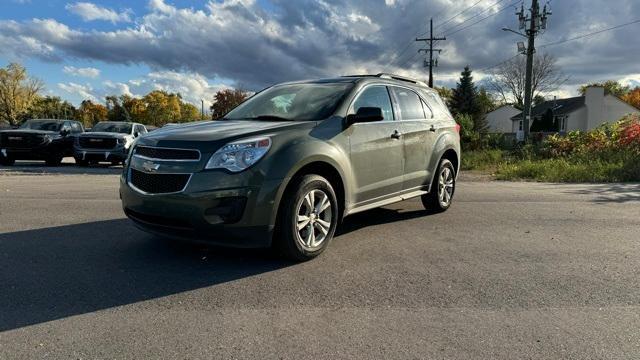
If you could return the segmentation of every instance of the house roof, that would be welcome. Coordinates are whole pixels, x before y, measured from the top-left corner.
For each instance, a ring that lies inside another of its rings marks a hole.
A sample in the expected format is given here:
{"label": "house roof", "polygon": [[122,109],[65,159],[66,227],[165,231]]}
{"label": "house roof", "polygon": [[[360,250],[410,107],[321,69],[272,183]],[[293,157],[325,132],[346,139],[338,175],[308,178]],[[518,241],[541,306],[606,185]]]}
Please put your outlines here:
{"label": "house roof", "polygon": [[498,107],[492,111],[487,114],[490,114],[496,112],[502,109],[507,108],[515,110],[517,110],[514,106],[509,104],[505,104]]}
{"label": "house roof", "polygon": [[[570,98],[546,101],[534,107],[533,107],[531,116],[534,117],[538,116],[542,116],[547,110],[552,109],[555,116],[562,115],[566,115],[575,111],[585,106],[585,97],[583,96]],[[522,112],[521,112],[510,119],[514,120],[520,120],[522,117]]]}

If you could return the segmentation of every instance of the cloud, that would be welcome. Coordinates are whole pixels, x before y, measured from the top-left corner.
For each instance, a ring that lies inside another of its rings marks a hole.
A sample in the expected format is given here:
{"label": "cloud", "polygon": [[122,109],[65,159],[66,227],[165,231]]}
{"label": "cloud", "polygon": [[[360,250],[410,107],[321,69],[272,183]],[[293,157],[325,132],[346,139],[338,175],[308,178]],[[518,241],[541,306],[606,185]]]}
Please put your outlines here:
{"label": "cloud", "polygon": [[[110,31],[75,27],[50,19],[35,19],[24,21],[0,20],[0,47],[9,57],[38,58],[47,61],[59,61],[68,57],[119,64],[142,64],[165,76],[163,81],[156,79],[156,86],[181,86],[170,74],[188,74],[193,79],[229,79],[234,85],[256,90],[277,82],[358,73],[392,72],[425,79],[426,71],[422,66],[424,56],[417,53],[421,45],[413,40],[426,33],[428,16],[436,16],[436,35],[448,38],[437,46],[443,49],[436,72],[436,84],[454,86],[461,68],[468,64],[475,70],[478,81],[489,71],[479,72],[515,55],[518,36],[499,30],[505,26],[518,27],[512,8],[502,4],[489,8],[496,0],[486,0],[444,25],[440,24],[478,1],[474,0],[389,0],[374,2],[367,0],[271,0],[268,9],[255,0],[228,0],[210,1],[198,8],[182,8],[161,0],[150,0],[144,14],[133,23],[122,24]],[[640,48],[635,40],[635,27],[628,27],[584,39],[546,48],[538,47],[539,52],[550,52],[558,58],[558,63],[571,78],[566,89],[594,80],[626,78],[638,72],[633,59],[640,57]],[[617,0],[614,5],[608,0],[586,0],[578,2],[554,2],[548,30],[537,39],[539,45],[572,37],[640,17],[640,3],[636,0]],[[463,31],[457,31],[481,19],[486,19]],[[145,77],[145,85],[154,84],[152,77]],[[127,83],[134,94],[135,84]],[[593,8],[604,9],[594,13]]]}
{"label": "cloud", "polygon": [[157,72],[152,72],[142,77],[128,81],[127,83],[107,81],[104,82],[104,90],[100,91],[105,95],[126,95],[140,97],[154,90],[160,90],[172,93],[179,93],[185,101],[199,106],[203,99],[206,107],[210,106],[214,95],[218,91],[222,89],[228,88],[228,86],[221,83],[215,84],[210,83],[208,79],[201,74],[193,73],[185,73],[170,71],[159,71]]}
{"label": "cloud", "polygon": [[97,97],[94,94],[93,88],[89,85],[83,85],[71,82],[66,83],[58,83],[58,88],[67,93],[71,95],[78,96],[83,100],[88,99],[88,100],[97,101]]}
{"label": "cloud", "polygon": [[127,9],[119,13],[111,9],[105,8],[89,2],[77,2],[72,4],[68,4],[64,7],[69,11],[81,17],[85,21],[105,20],[113,23],[124,22],[131,22],[132,9]]}
{"label": "cloud", "polygon": [[143,76],[124,82],[117,82],[109,80],[104,81],[97,89],[88,84],[84,85],[72,82],[57,84],[57,87],[72,97],[76,103],[88,98],[94,101],[104,101],[105,96],[112,95],[120,96],[125,95],[140,98],[152,91],[156,90],[160,90],[172,93],[179,93],[182,97],[184,101],[191,103],[199,107],[203,99],[207,109],[211,104],[214,96],[217,91],[228,88],[228,85],[221,83],[212,83],[207,78],[200,74],[169,71],[159,71],[155,72],[151,72]]}
{"label": "cloud", "polygon": [[94,79],[100,76],[101,71],[98,69],[90,67],[83,68],[79,68],[72,66],[66,66],[63,68],[63,72],[70,75],[74,76],[85,77]]}

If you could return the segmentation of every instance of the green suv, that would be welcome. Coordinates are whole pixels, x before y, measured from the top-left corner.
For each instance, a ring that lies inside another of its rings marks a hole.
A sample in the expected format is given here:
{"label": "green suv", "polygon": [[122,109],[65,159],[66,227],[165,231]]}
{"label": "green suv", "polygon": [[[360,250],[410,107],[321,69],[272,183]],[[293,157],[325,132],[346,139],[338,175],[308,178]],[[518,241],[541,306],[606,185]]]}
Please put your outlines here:
{"label": "green suv", "polygon": [[451,206],[460,162],[459,127],[436,92],[421,82],[388,74],[381,74],[279,84],[261,91],[230,112],[222,120],[175,126],[158,130],[138,138],[129,156],[121,178],[120,194],[125,213],[140,228],[153,234],[235,247],[274,247],[288,257],[299,261],[313,258],[325,250],[344,216],[417,197],[432,211],[445,211]]}

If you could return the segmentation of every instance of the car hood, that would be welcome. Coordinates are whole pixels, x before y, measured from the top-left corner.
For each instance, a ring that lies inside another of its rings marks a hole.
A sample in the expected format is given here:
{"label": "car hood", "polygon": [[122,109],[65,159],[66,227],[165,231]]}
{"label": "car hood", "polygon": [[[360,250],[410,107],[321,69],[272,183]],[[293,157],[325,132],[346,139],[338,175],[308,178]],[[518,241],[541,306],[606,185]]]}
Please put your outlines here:
{"label": "car hood", "polygon": [[291,121],[273,122],[269,121],[221,120],[219,121],[211,121],[160,129],[142,136],[138,141],[138,145],[143,145],[165,147],[176,147],[197,148],[204,152],[214,151],[225,144],[229,142],[248,137],[271,134],[292,129],[313,128],[317,123],[313,121]]}
{"label": "car hood", "polygon": [[1,134],[20,135],[55,135],[59,134],[59,132],[51,131],[35,130],[29,129],[12,129],[10,130],[4,130],[0,131]]}
{"label": "car hood", "polygon": [[81,137],[90,137],[111,138],[124,138],[131,135],[122,133],[104,132],[86,132],[79,135]]}

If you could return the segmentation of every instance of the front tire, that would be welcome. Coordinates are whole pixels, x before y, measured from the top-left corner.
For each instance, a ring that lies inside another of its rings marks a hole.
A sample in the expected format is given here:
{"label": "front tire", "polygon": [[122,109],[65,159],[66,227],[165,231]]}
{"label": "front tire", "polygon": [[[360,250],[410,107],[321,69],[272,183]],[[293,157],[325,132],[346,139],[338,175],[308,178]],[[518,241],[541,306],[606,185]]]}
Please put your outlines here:
{"label": "front tire", "polygon": [[456,178],[455,168],[449,159],[442,159],[432,183],[431,188],[429,193],[421,197],[422,202],[425,209],[438,213],[448,210],[452,203],[455,192]]}
{"label": "front tire", "polygon": [[316,175],[305,175],[294,187],[283,196],[277,230],[275,234],[274,244],[281,254],[290,259],[297,261],[306,261],[314,258],[322,253],[327,247],[334,235],[339,217],[339,209],[335,193],[330,183],[323,177]]}
{"label": "front tire", "polygon": [[87,167],[89,166],[89,162],[88,160],[84,160],[77,158],[76,157],[75,161],[78,166],[83,167]]}

